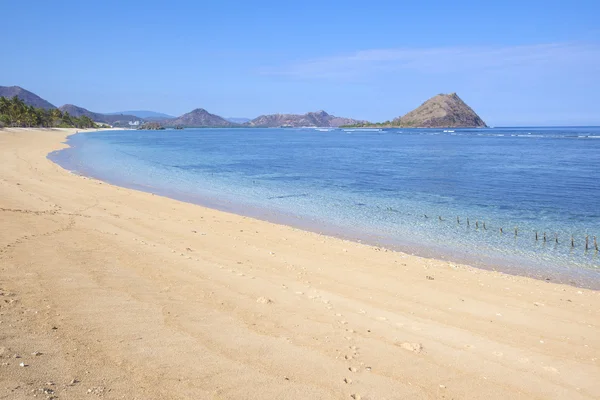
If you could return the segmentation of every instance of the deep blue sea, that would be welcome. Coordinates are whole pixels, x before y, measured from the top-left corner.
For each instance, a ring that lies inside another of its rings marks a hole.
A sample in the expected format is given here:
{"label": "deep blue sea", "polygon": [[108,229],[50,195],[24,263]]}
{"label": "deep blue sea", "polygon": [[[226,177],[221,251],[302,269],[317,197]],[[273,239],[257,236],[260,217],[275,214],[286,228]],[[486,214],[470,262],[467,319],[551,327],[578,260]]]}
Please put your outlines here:
{"label": "deep blue sea", "polygon": [[[426,256],[430,256],[590,287],[600,288],[600,256],[594,249],[593,235],[600,236],[600,127],[532,128],[454,129],[325,130],[309,129],[197,129],[154,131],[112,131],[81,133],[69,138],[71,148],[53,153],[49,157],[67,169],[119,185],[143,190],[199,204]],[[585,250],[586,235],[589,249]]]}

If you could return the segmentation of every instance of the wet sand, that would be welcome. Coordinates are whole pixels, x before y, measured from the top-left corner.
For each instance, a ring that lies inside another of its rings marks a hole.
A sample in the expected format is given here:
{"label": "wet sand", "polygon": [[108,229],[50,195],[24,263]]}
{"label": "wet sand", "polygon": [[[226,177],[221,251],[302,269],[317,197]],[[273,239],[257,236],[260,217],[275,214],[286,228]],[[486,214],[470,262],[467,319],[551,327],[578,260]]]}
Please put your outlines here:
{"label": "wet sand", "polygon": [[0,138],[0,398],[44,398],[77,399],[85,397],[156,399],[198,398],[257,399],[435,399],[440,398],[537,399],[600,399],[600,292],[409,255],[245,217],[111,185],[69,173],[47,159],[46,154],[61,147],[70,130],[3,129]]}

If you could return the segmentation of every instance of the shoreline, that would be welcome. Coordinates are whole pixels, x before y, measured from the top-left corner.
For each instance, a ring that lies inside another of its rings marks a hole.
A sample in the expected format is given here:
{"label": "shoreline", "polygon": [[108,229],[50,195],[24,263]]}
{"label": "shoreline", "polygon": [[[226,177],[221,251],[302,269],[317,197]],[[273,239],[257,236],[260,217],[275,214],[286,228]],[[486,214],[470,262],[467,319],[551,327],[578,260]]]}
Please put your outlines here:
{"label": "shoreline", "polygon": [[[485,270],[498,272],[516,276],[522,276],[544,281],[551,281],[556,283],[594,290],[600,290],[600,272],[594,268],[574,267],[567,265],[555,265],[541,266],[523,258],[487,254],[484,249],[474,254],[467,250],[450,249],[446,247],[420,244],[416,241],[397,240],[371,232],[363,232],[339,225],[318,221],[311,217],[296,215],[277,209],[271,209],[261,206],[238,203],[212,195],[197,195],[189,193],[171,191],[139,184],[130,184],[100,177],[89,171],[77,170],[75,165],[65,166],[64,160],[59,159],[61,151],[73,146],[67,142],[66,147],[48,154],[48,158],[62,168],[75,174],[127,189],[139,191],[223,212],[256,219],[297,229],[381,248],[386,251],[392,251],[442,262],[448,262]],[[79,133],[75,133],[66,137],[67,141]]]}
{"label": "shoreline", "polygon": [[365,398],[547,398],[592,399],[600,396],[600,292],[400,253],[208,208],[113,185],[70,173],[45,157],[50,152],[67,146],[63,142],[70,131],[53,131],[0,129],[3,163],[0,169],[0,214],[3,228],[0,232],[0,291],[2,295],[0,361],[0,397],[27,398],[35,391],[51,390],[61,398],[82,398],[89,392],[111,398]]}

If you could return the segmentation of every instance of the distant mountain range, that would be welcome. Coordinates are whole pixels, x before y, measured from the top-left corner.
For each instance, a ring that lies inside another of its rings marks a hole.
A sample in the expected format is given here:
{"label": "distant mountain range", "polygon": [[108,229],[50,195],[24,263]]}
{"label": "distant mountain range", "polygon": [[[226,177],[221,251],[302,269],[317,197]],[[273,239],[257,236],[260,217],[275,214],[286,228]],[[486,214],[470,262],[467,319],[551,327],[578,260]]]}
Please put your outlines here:
{"label": "distant mountain range", "polygon": [[129,127],[129,122],[135,122],[141,119],[133,115],[111,115],[93,112],[81,107],[76,106],[71,104],[66,104],[58,108],[63,112],[67,112],[71,115],[77,117],[84,115],[90,118],[94,121],[108,124],[113,126],[122,127]]}
{"label": "distant mountain range", "polygon": [[346,118],[333,116],[322,110],[315,112],[310,112],[302,115],[294,114],[280,114],[262,115],[246,123],[245,125],[253,127],[332,127],[338,127],[342,125],[350,125],[354,124],[367,123],[367,121],[362,121]]}
{"label": "distant mountain range", "polygon": [[134,110],[132,111],[124,111],[118,112],[104,113],[107,115],[132,115],[137,117],[141,119],[152,121],[159,120],[177,118],[174,116],[158,112],[151,111],[145,110]]}
{"label": "distant mountain range", "polygon": [[[97,113],[75,105],[69,104],[61,106],[60,110],[76,117],[86,115],[94,121],[118,127],[140,126],[145,122],[154,122],[169,127],[328,127],[351,126],[385,126],[438,128],[471,127],[486,127],[485,122],[455,93],[440,94],[431,98],[414,110],[391,121],[375,124],[364,121],[330,115],[326,111],[309,112],[305,114],[278,114],[262,115],[251,120],[244,118],[225,118],[210,113],[202,108],[198,108],[188,113],[175,117],[162,113],[141,110],[118,113]],[[38,108],[52,109],[57,107],[35,94],[17,86],[0,86],[0,97],[9,97],[17,96],[27,104]]]}
{"label": "distant mountain range", "polygon": [[251,118],[239,117],[225,117],[226,120],[233,123],[239,124],[243,124],[248,122],[251,121]]}
{"label": "distant mountain range", "polygon": [[16,96],[27,104],[38,108],[49,109],[53,109],[57,108],[57,107],[33,93],[26,90],[18,86],[0,86],[0,97],[12,98],[12,97]]}
{"label": "distant mountain range", "polygon": [[283,114],[263,115],[251,120],[241,118],[236,120],[244,120],[244,122],[234,122],[231,118],[227,119],[210,113],[204,109],[200,108],[174,119],[166,119],[159,122],[166,126],[195,127],[337,127],[344,124],[367,123],[366,121],[360,121],[348,118],[337,117],[330,115],[324,111],[312,112],[303,115],[291,114]]}
{"label": "distant mountain range", "polygon": [[[95,121],[121,127],[129,127],[131,122],[140,121],[140,125],[146,122],[156,122],[168,127],[277,127],[281,126],[292,127],[336,127],[342,125],[361,123],[367,123],[367,121],[360,121],[352,119],[333,116],[324,111],[310,112],[303,115],[291,114],[281,114],[263,115],[254,119],[244,118],[225,118],[210,113],[203,108],[199,108],[175,118],[167,114],[143,110],[108,113],[93,112],[82,107],[70,104],[60,106],[61,111],[66,112],[77,117],[85,115]],[[9,97],[17,95],[27,104],[37,107],[52,108],[56,107],[38,96],[18,86],[12,87],[0,87],[0,96]]]}

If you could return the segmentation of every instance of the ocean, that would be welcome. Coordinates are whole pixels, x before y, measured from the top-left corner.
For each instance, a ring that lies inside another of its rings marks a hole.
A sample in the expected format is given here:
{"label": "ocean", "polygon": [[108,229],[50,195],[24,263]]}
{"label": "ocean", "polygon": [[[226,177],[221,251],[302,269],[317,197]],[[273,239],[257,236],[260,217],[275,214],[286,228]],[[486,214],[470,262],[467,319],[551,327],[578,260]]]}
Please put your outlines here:
{"label": "ocean", "polygon": [[389,129],[379,130],[337,129],[197,129],[154,131],[105,131],[80,133],[69,138],[70,148],[52,153],[48,157],[68,170],[116,184],[211,207],[414,254],[592,288],[600,288],[600,255],[594,248],[594,235],[600,240],[600,127],[452,129]]}

